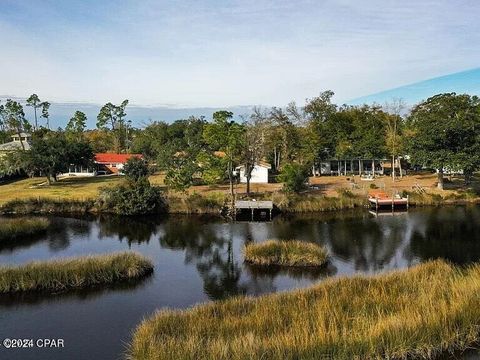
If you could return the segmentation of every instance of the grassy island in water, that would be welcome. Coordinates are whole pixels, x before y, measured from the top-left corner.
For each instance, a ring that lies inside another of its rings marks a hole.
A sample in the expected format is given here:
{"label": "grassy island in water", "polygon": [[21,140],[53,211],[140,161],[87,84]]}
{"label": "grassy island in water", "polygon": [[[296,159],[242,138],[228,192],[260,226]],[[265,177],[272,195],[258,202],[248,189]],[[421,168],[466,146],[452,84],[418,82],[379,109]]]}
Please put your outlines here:
{"label": "grassy island in water", "polygon": [[153,266],[150,260],[141,255],[131,252],[125,252],[106,255],[99,255],[40,262],[32,262],[24,265],[14,266],[0,266],[0,293],[12,293],[28,291],[51,292],[56,292],[111,284],[140,278],[152,272]]}
{"label": "grassy island in water", "polygon": [[480,266],[476,265],[465,268],[460,268],[442,261],[433,261],[404,270],[373,276],[362,275],[330,279],[310,288],[262,296],[257,298],[242,297],[196,306],[187,310],[163,310],[141,323],[134,333],[128,354],[129,359],[349,359],[381,359],[434,358],[442,353],[465,349],[478,342],[480,321]]}

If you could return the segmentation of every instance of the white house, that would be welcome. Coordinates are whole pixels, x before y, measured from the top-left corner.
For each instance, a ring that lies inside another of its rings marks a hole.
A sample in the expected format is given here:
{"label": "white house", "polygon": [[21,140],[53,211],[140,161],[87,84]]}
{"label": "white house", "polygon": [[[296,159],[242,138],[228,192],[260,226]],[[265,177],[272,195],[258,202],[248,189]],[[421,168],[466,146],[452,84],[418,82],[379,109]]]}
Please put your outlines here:
{"label": "white house", "polygon": [[68,173],[63,174],[63,176],[76,176],[89,177],[98,175],[115,174],[122,174],[124,166],[129,158],[135,157],[143,159],[143,155],[139,154],[126,154],[104,153],[96,153],[94,157],[94,162],[93,166],[81,166],[73,164],[70,165]]}
{"label": "white house", "polygon": [[[252,171],[251,176],[250,183],[268,183],[269,175],[269,170],[271,169],[271,165],[265,162],[260,162],[255,165]],[[240,183],[246,183],[247,179],[245,176],[245,166],[241,165],[235,169],[239,172]]]}

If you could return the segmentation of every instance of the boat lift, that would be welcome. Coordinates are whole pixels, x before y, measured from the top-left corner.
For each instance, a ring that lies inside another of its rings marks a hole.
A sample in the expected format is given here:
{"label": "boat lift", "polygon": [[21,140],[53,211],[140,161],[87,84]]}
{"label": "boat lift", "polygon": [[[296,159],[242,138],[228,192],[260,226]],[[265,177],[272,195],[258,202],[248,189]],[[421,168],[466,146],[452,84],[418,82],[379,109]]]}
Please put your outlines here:
{"label": "boat lift", "polygon": [[250,210],[251,214],[251,221],[254,221],[255,211],[260,212],[267,212],[268,210],[269,216],[269,220],[272,220],[273,201],[258,201],[252,200],[248,201],[244,200],[235,201],[234,208],[234,212],[235,220],[237,217],[237,213],[243,210]]}

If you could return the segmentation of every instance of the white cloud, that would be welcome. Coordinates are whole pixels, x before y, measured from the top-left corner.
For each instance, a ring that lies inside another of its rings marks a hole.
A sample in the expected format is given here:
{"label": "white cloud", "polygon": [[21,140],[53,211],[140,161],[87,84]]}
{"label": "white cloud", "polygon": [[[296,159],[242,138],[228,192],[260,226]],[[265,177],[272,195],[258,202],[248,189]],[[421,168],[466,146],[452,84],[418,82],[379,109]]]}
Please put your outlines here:
{"label": "white cloud", "polygon": [[[100,7],[62,8],[47,8],[41,25],[25,24],[0,15],[0,40],[2,44],[0,94],[26,96],[35,90],[43,98],[60,101],[86,101],[100,103],[128,98],[135,104],[176,104],[184,106],[223,106],[243,104],[283,105],[291,100],[302,101],[324,89],[333,89],[341,101],[435,76],[479,66],[480,50],[475,46],[480,40],[480,27],[476,18],[480,5],[473,1],[378,1],[285,1],[167,2],[147,1],[104,4]],[[34,3],[21,6],[18,11],[36,11]]]}

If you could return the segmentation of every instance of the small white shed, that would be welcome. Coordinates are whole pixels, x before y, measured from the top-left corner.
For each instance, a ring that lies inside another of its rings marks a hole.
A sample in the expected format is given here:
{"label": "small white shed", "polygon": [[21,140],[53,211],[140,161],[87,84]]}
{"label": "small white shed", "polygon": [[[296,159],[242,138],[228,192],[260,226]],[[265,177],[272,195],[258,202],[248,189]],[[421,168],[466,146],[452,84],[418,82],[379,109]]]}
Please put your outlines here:
{"label": "small white shed", "polygon": [[[251,176],[250,183],[268,183],[269,175],[269,170],[271,169],[271,165],[265,162],[260,162],[255,165],[252,171]],[[236,168],[239,173],[240,182],[244,183],[248,182],[245,176],[245,166],[242,165]]]}

